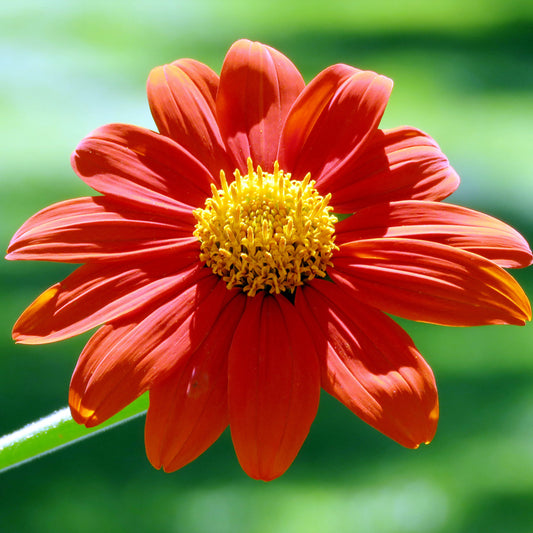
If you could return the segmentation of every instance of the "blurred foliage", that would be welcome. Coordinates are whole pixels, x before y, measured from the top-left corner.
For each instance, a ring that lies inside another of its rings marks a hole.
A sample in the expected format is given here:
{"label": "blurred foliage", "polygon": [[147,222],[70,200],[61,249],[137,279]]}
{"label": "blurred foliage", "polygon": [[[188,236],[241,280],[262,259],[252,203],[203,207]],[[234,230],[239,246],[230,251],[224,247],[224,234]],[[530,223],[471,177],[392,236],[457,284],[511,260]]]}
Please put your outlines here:
{"label": "blurred foliage", "polygon": [[[533,161],[531,157],[533,104],[533,4],[528,0],[403,0],[375,0],[371,2],[280,0],[255,3],[243,0],[149,1],[19,1],[0,6],[0,117],[0,238],[5,248],[15,229],[37,209],[70,197],[91,194],[69,169],[69,154],[80,139],[93,129],[107,122],[127,122],[154,128],[143,89],[150,68],[180,57],[196,57],[219,71],[227,47],[240,36],[260,40],[279,48],[295,62],[308,80],[327,65],[340,61],[393,77],[396,86],[383,122],[386,127],[408,123],[427,130],[437,139],[464,180],[452,201],[487,211],[512,223],[532,242]],[[506,327],[454,329],[402,322],[434,369],[439,384],[442,416],[436,440],[416,452],[405,450],[364,425],[333,399],[324,396],[316,422],[298,458],[285,476],[269,485],[248,479],[237,465],[228,433],[197,461],[171,476],[153,470],[144,456],[142,419],[6,473],[0,479],[0,530],[11,533],[148,531],[154,533],[387,532],[468,533],[496,531],[527,533],[533,522],[533,331],[531,325],[521,328]],[[66,265],[2,262],[0,269],[2,296],[0,311],[0,433],[6,433],[66,405],[68,383],[77,356],[89,335],[48,346],[14,346],[9,331],[19,313],[37,294],[72,270]],[[515,273],[529,295],[533,295],[530,271]]]}

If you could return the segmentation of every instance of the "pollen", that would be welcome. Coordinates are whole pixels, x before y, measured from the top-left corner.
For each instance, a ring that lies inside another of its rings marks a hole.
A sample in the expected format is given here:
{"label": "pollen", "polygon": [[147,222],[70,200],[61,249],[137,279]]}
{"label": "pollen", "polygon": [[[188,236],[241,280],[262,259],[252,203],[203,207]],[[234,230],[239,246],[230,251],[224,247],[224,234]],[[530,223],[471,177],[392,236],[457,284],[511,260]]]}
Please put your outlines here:
{"label": "pollen", "polygon": [[337,220],[328,205],[331,195],[321,196],[315,188],[315,184],[308,173],[302,181],[291,179],[291,174],[279,169],[279,163],[275,162],[273,174],[263,172],[259,165],[255,170],[249,157],[247,174],[242,176],[238,169],[234,173],[234,181],[228,184],[224,171],[220,172],[221,190],[211,185],[212,197],[206,200],[205,207],[193,211],[197,221],[194,234],[200,242],[200,258],[212,271],[226,282],[228,289],[239,288],[249,296],[254,296],[261,290],[277,294],[285,292],[293,293],[296,288],[316,277],[324,278],[328,267],[334,266],[331,260],[335,248],[334,224]]}

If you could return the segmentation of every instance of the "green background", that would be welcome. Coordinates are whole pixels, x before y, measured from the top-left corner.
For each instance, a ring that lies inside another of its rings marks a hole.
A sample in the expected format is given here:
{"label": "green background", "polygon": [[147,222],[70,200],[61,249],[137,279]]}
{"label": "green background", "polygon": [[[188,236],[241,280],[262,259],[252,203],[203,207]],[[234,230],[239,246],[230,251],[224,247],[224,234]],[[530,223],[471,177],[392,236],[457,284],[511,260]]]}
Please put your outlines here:
{"label": "green background", "polygon": [[[241,36],[265,42],[288,54],[308,80],[331,63],[341,62],[377,71],[394,79],[395,87],[382,126],[411,124],[434,135],[462,178],[462,186],[450,201],[489,212],[509,222],[533,242],[533,4],[528,0],[369,1],[173,1],[21,1],[0,4],[0,240],[4,249],[18,226],[35,211],[53,202],[90,193],[69,168],[69,155],[81,138],[100,125],[111,122],[126,122],[154,128],[145,98],[145,80],[151,68],[184,56],[200,59],[218,71],[228,46]],[[196,533],[338,532],[413,533],[531,532],[533,521],[533,326],[454,329],[402,322],[434,369],[440,390],[441,420],[435,441],[417,451],[406,450],[365,425],[332,399],[324,395],[316,421],[295,463],[283,477],[268,484],[248,479],[237,464],[228,432],[197,461],[173,475],[153,470],[144,456],[142,418],[0,475],[0,530],[7,533],[147,531]],[[77,356],[89,335],[48,346],[15,346],[9,335],[13,322],[32,298],[72,270],[67,265],[0,262],[0,435],[65,406],[69,381]],[[533,293],[531,271],[515,272],[530,297]]]}

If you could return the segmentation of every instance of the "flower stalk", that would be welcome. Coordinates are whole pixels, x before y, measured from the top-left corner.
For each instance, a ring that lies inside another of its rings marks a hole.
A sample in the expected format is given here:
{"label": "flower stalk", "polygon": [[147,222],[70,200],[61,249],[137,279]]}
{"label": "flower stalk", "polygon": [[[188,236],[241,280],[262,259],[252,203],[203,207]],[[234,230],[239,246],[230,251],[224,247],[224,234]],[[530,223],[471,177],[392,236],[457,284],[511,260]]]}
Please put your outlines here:
{"label": "flower stalk", "polygon": [[64,447],[112,428],[145,414],[148,407],[148,396],[144,395],[97,428],[87,428],[76,423],[72,418],[68,407],[59,410],[0,438],[0,473],[11,469],[58,450]]}

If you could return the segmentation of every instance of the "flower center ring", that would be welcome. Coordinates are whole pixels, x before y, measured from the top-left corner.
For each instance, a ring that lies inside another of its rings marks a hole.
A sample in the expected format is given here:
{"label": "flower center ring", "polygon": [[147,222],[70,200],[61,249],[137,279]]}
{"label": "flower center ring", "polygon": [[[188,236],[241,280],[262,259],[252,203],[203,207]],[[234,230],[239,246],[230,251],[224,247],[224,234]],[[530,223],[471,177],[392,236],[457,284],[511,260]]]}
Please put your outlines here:
{"label": "flower center ring", "polygon": [[193,211],[197,221],[194,233],[201,243],[200,259],[227,283],[228,289],[239,287],[249,296],[254,296],[260,289],[277,294],[287,291],[294,292],[295,288],[316,277],[325,278],[327,267],[333,266],[331,258],[335,248],[334,224],[338,220],[331,214],[332,208],[328,205],[331,195],[321,196],[315,188],[315,184],[308,173],[302,181],[291,179],[291,174],[282,172],[276,160],[273,174],[263,172],[260,166],[254,171],[252,160],[248,158],[248,173],[242,177],[238,169],[234,172],[235,180],[228,185],[224,172],[220,172],[221,190],[211,185],[213,196],[207,199],[204,207]]}

